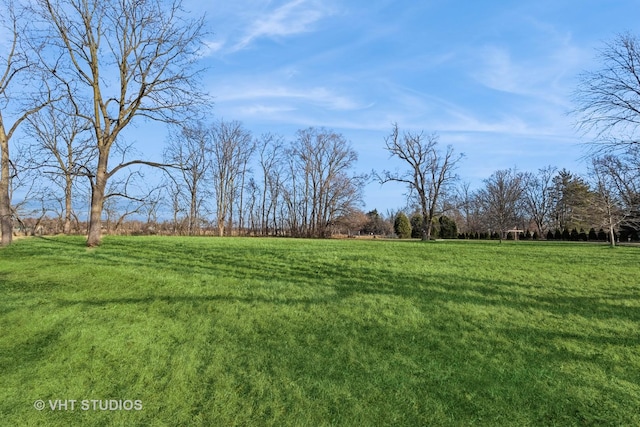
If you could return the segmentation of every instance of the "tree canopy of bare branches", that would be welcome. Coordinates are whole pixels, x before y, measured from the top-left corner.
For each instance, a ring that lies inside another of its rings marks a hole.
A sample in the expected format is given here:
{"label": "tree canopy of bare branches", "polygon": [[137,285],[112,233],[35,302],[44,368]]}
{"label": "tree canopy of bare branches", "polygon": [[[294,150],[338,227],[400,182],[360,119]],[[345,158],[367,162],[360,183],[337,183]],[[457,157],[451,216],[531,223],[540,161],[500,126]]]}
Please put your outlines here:
{"label": "tree canopy of bare branches", "polygon": [[28,119],[27,133],[35,140],[35,149],[31,160],[41,173],[60,186],[64,192],[63,213],[64,220],[63,232],[68,235],[71,231],[71,222],[74,215],[73,208],[73,190],[77,183],[77,178],[86,176],[95,157],[94,147],[88,143],[88,126],[79,116],[70,115],[65,107],[66,103],[61,101],[49,105]]}
{"label": "tree canopy of bare branches", "polygon": [[535,223],[539,236],[543,236],[548,229],[553,206],[552,190],[553,180],[556,168],[551,166],[546,167],[538,170],[537,174],[531,173],[523,173],[523,196],[524,206],[526,211]]}
{"label": "tree canopy of bare branches", "polygon": [[99,245],[101,238],[101,218],[107,181],[120,170],[134,164],[154,164],[143,160],[125,161],[109,168],[111,150],[124,129],[139,116],[162,121],[175,121],[178,115],[205,100],[197,86],[199,70],[195,68],[203,34],[203,19],[192,20],[184,15],[180,1],[149,0],[131,1],[101,0],[36,0],[34,8],[50,30],[48,36],[49,52],[41,57],[51,75],[67,88],[67,96],[74,106],[71,112],[90,123],[97,152],[96,168],[91,175],[91,204],[87,245]]}
{"label": "tree canopy of bare branches", "polygon": [[[29,22],[30,14],[25,10],[18,11],[15,3],[11,0],[2,0],[0,4],[2,11],[0,15],[0,26],[9,35],[7,51],[0,51],[0,228],[1,236],[0,245],[5,246],[10,244],[12,240],[12,214],[10,190],[12,175],[11,157],[9,151],[11,139],[18,128],[27,118],[52,102],[50,89],[35,66],[33,50],[39,48],[27,42],[25,28]],[[14,120],[8,124],[6,113],[10,113]]]}
{"label": "tree canopy of bare branches", "polygon": [[640,142],[638,132],[640,124],[640,42],[637,37],[629,33],[624,33],[605,45],[599,52],[601,69],[583,73],[574,96],[576,107],[574,112],[578,117],[578,128],[586,132],[595,132],[595,139],[593,147],[597,153],[607,149],[625,149],[630,145],[635,145]]}
{"label": "tree canopy of bare branches", "polygon": [[357,160],[357,155],[343,135],[327,129],[313,127],[298,131],[296,139],[288,151],[289,170],[290,176],[283,195],[289,212],[288,219],[293,235],[312,237],[324,237],[330,232],[329,227],[338,216],[348,213],[360,200],[362,187],[368,176],[349,173]]}
{"label": "tree canopy of bare branches", "polygon": [[210,148],[210,131],[202,122],[182,126],[171,134],[164,152],[165,162],[176,166],[168,173],[174,184],[171,188],[177,192],[175,196],[186,200],[188,205],[188,218],[187,231],[189,235],[199,234],[199,225],[206,195],[211,193],[207,191],[205,181],[211,168],[211,163],[209,154]]}
{"label": "tree canopy of bare branches", "polygon": [[640,162],[638,158],[640,151],[639,147],[635,147],[624,156],[606,155],[592,159],[591,172],[595,188],[591,205],[593,220],[608,230],[610,245],[615,246],[615,233],[622,225],[637,230],[640,226]]}
{"label": "tree canopy of bare branches", "polygon": [[392,133],[385,140],[386,149],[393,156],[405,162],[409,169],[403,172],[394,172],[384,171],[377,177],[381,183],[393,181],[406,184],[410,188],[410,193],[416,196],[421,209],[422,219],[422,240],[431,240],[432,224],[441,197],[458,178],[454,172],[463,155],[456,155],[452,146],[448,146],[444,152],[438,150],[439,139],[436,134],[426,135],[422,132],[418,133],[405,132],[401,136],[397,124],[395,124]]}
{"label": "tree canopy of bare branches", "polygon": [[272,234],[277,234],[278,222],[277,223],[278,207],[280,202],[282,190],[285,160],[284,156],[285,152],[285,143],[283,137],[275,134],[263,134],[257,146],[259,160],[259,164],[262,175],[262,184],[258,215],[260,226],[260,234],[268,236],[270,229]]}
{"label": "tree canopy of bare branches", "polygon": [[490,177],[485,180],[485,187],[478,192],[478,200],[482,207],[489,222],[489,226],[500,233],[500,241],[504,238],[508,229],[516,226],[521,214],[522,204],[522,196],[524,187],[523,179],[523,175],[511,169],[495,171]]}
{"label": "tree canopy of bare branches", "polygon": [[[238,199],[241,204],[246,168],[255,148],[251,133],[238,121],[227,122],[221,119],[211,127],[211,140],[209,149],[212,157],[212,165],[214,193],[216,197],[216,211],[218,235],[223,237],[225,230],[228,221],[232,226],[234,204]],[[242,207],[240,203],[239,210],[242,218]]]}

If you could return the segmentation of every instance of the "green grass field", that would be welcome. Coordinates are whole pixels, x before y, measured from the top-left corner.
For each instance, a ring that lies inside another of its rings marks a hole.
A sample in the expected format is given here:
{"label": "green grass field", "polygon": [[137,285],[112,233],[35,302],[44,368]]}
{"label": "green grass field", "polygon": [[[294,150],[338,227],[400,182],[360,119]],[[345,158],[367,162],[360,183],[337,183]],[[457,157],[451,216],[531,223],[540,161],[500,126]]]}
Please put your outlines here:
{"label": "green grass field", "polygon": [[[105,237],[101,248],[86,249],[83,237],[28,238],[0,251],[0,426],[87,425],[215,426],[248,425],[299,426],[460,425],[561,426],[640,425],[640,248],[584,244],[529,242],[449,242],[137,237]],[[118,409],[118,405],[131,406],[136,399],[142,408]],[[39,399],[46,407],[40,411],[33,406]],[[101,410],[106,405],[116,405],[116,410]]]}

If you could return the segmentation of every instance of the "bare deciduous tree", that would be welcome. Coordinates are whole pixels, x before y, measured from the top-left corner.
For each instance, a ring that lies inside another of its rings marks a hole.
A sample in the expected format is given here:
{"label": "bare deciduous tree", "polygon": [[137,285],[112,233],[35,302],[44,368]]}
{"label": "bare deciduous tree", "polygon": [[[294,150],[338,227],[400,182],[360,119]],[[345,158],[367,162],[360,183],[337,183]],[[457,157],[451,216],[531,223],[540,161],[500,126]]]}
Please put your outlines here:
{"label": "bare deciduous tree", "polygon": [[[592,159],[591,173],[593,177],[595,191],[591,207],[595,221],[608,230],[610,243],[613,247],[615,243],[615,233],[621,225],[637,229],[640,225],[640,163],[637,158],[639,148],[635,148],[624,157],[608,155]],[[627,157],[627,161],[622,160]]]}
{"label": "bare deciduous tree", "polygon": [[640,210],[640,146],[631,147],[631,148],[624,153],[617,155],[610,154],[593,159],[593,165],[598,168],[601,172],[611,178],[610,182],[612,186],[612,190],[619,194],[621,201],[631,210]]}
{"label": "bare deciduous tree", "polygon": [[596,196],[599,206],[609,212],[605,215],[609,218],[607,226],[612,236],[614,218],[620,219],[621,223],[629,222],[623,218],[629,217],[628,209],[637,209],[637,197],[635,193],[633,176],[640,165],[640,156],[634,155],[639,150],[640,140],[640,40],[632,33],[623,33],[607,44],[599,51],[600,69],[583,74],[575,93],[576,113],[578,117],[578,127],[594,138],[591,142],[592,152],[596,157],[593,162],[593,174],[595,178]]}
{"label": "bare deciduous tree", "polygon": [[422,230],[421,235],[423,240],[431,240],[432,222],[438,212],[436,212],[440,199],[449,188],[457,180],[457,176],[454,172],[463,155],[456,155],[452,146],[448,146],[444,152],[438,150],[439,137],[435,134],[426,135],[422,132],[418,133],[405,132],[400,136],[397,124],[395,124],[392,133],[385,140],[385,147],[391,155],[400,159],[409,166],[408,170],[401,173],[385,171],[378,178],[381,183],[393,181],[406,184],[417,199],[421,210],[422,220]]}
{"label": "bare deciduous tree", "polygon": [[637,37],[629,33],[620,35],[600,50],[599,56],[602,66],[599,70],[583,73],[573,99],[577,106],[575,112],[578,117],[578,127],[586,132],[595,132],[596,138],[594,146],[596,152],[601,152],[606,149],[625,149],[630,145],[636,145],[640,142],[638,132],[640,124],[640,42]]}
{"label": "bare deciduous tree", "polygon": [[260,233],[268,236],[270,228],[274,235],[277,231],[277,210],[280,199],[283,175],[284,152],[285,146],[284,139],[280,136],[272,134],[264,134],[258,144],[259,163],[262,174],[262,192],[260,200]]}
{"label": "bare deciduous tree", "polygon": [[616,242],[615,235],[615,231],[624,220],[626,215],[618,194],[613,191],[615,185],[612,181],[612,176],[606,172],[606,166],[597,160],[594,160],[592,164],[592,175],[594,176],[595,190],[591,203],[592,214],[599,223],[608,230],[610,246],[615,246]]}
{"label": "bare deciduous tree", "polygon": [[[29,21],[29,15],[27,11],[21,10],[18,14],[14,2],[10,0],[2,0],[0,4],[2,11],[0,15],[0,26],[9,36],[6,50],[0,50],[0,230],[1,236],[0,245],[5,246],[12,242],[12,215],[10,187],[11,187],[12,171],[10,152],[10,142],[19,126],[31,115],[37,112],[52,101],[49,89],[43,79],[41,88],[36,86],[39,78],[35,71],[32,51],[24,39],[26,33],[24,27]],[[7,122],[8,113],[13,117],[13,122]],[[30,94],[31,90],[38,93]]]}
{"label": "bare deciduous tree", "polygon": [[64,219],[63,232],[68,235],[71,231],[71,222],[73,215],[73,190],[77,177],[86,175],[92,161],[95,157],[95,151],[92,146],[87,143],[88,124],[75,115],[70,115],[65,107],[66,103],[59,101],[31,116],[28,120],[27,133],[37,141],[36,146],[35,161],[42,173],[50,176],[52,181],[57,183],[62,179],[61,185],[64,195],[64,202],[63,215]]}
{"label": "bare deciduous tree", "polygon": [[36,0],[36,9],[45,22],[50,24],[49,42],[52,52],[44,58],[52,75],[68,88],[68,96],[74,107],[73,113],[90,123],[94,136],[93,143],[97,152],[97,165],[91,177],[92,193],[87,246],[99,245],[101,238],[101,218],[108,180],[120,170],[134,164],[159,165],[152,162],[137,160],[124,161],[110,168],[109,163],[111,151],[121,132],[139,116],[162,121],[174,121],[178,112],[182,112],[203,101],[203,96],[196,87],[198,72],[193,66],[199,58],[200,41],[203,34],[203,20],[191,20],[184,16],[180,1],[149,0],[131,1],[99,0]]}
{"label": "bare deciduous tree", "polygon": [[216,199],[216,211],[218,235],[222,237],[225,233],[225,227],[230,228],[226,223],[232,224],[233,218],[233,208],[236,197],[241,196],[240,187],[243,183],[247,163],[253,151],[254,144],[250,132],[243,127],[239,121],[226,122],[221,120],[211,128],[211,147],[214,191]]}
{"label": "bare deciduous tree", "polygon": [[556,172],[556,167],[548,166],[538,170],[538,174],[528,173],[523,173],[523,199],[526,212],[530,215],[537,227],[539,236],[543,236],[548,227],[553,206],[552,190],[553,184],[553,178]]}
{"label": "bare deciduous tree", "polygon": [[185,188],[188,207],[188,235],[198,234],[200,229],[200,219],[207,192],[204,182],[210,170],[211,164],[208,153],[210,146],[210,132],[201,122],[182,126],[179,131],[171,133],[169,141],[164,153],[164,161],[177,167],[169,174],[180,194],[180,188]]}
{"label": "bare deciduous tree", "polygon": [[471,190],[471,184],[468,182],[464,182],[456,188],[455,203],[458,213],[463,219],[460,228],[463,233],[476,233],[483,231],[481,223],[481,206],[479,205],[476,192]]}
{"label": "bare deciduous tree", "polygon": [[285,194],[285,200],[289,209],[289,220],[292,233],[312,237],[323,237],[330,233],[329,225],[338,215],[345,214],[360,200],[362,188],[366,175],[349,175],[350,170],[357,160],[357,154],[342,135],[326,129],[318,128],[309,128],[298,131],[296,139],[288,151],[291,174]]}
{"label": "bare deciduous tree", "polygon": [[483,207],[484,214],[490,227],[500,233],[500,240],[504,239],[509,228],[516,226],[521,214],[521,209],[523,189],[523,175],[510,169],[495,171],[490,177],[485,180],[485,187],[478,192],[478,201]]}

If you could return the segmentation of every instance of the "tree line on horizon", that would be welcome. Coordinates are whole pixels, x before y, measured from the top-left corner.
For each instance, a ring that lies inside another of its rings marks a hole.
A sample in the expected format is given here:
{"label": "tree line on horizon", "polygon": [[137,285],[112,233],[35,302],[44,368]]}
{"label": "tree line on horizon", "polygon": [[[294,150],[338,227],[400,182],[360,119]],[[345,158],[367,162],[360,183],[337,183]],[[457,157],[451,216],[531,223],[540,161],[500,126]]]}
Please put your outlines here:
{"label": "tree line on horizon", "polygon": [[[623,162],[623,158],[609,156],[594,158],[590,176],[584,177],[549,166],[534,173],[510,169],[495,171],[477,190],[471,190],[468,183],[462,183],[454,173],[461,156],[454,156],[450,146],[444,151],[439,149],[437,138],[429,134],[431,151],[425,158],[424,181],[435,188],[438,184],[428,177],[442,176],[437,202],[422,209],[416,191],[409,187],[407,206],[395,212],[380,213],[376,210],[365,213],[359,208],[364,184],[373,178],[386,183],[391,175],[384,171],[367,176],[354,173],[357,155],[343,135],[321,128],[300,129],[294,140],[289,142],[274,133],[255,138],[240,122],[220,120],[208,125],[198,122],[191,127],[182,126],[170,135],[164,151],[163,179],[144,196],[126,198],[127,187],[142,177],[134,176],[121,187],[114,186],[109,194],[128,201],[122,205],[106,203],[105,233],[127,233],[181,235],[226,235],[328,237],[334,235],[424,238],[423,227],[427,222],[429,238],[509,239],[516,237],[513,230],[521,230],[518,238],[557,240],[607,240],[628,239],[637,240],[640,217],[633,188],[629,194],[614,193],[623,183],[629,188],[640,183],[640,175],[634,173],[631,161]],[[74,206],[73,197],[87,197],[87,189],[80,190],[81,182],[74,182],[77,193],[54,191],[56,180],[64,176],[63,170],[49,167],[34,169],[44,179],[52,178],[41,195],[38,218],[33,216],[27,221],[16,217],[23,229],[84,234],[86,225],[63,206]],[[443,174],[444,163],[432,159],[444,154],[457,161],[448,163],[450,169]],[[407,134],[409,140],[424,142],[425,134]],[[158,220],[160,210],[171,219]],[[433,212],[432,218],[425,221],[424,212]],[[612,180],[607,186],[603,181],[605,176]],[[390,137],[395,138],[395,127]]]}
{"label": "tree line on horizon", "polygon": [[[604,186],[601,180],[604,174],[615,174],[629,186],[640,184],[640,175],[619,163],[608,163],[612,158],[594,160],[588,177],[583,177],[566,170],[549,166],[535,172],[520,172],[512,169],[495,171],[478,190],[471,191],[468,184],[461,184],[456,187],[450,199],[446,200],[441,215],[431,224],[437,237],[475,239],[516,239],[582,241],[640,241],[640,211],[636,192],[632,190],[629,194],[615,193],[611,188],[618,188],[622,181]],[[396,214],[394,221],[396,234],[405,237],[416,237],[416,224],[421,221],[420,214],[414,209]],[[398,223],[410,223],[409,232],[398,233]],[[442,229],[447,231],[443,234],[438,231]],[[625,203],[624,199],[629,199],[630,203]]]}
{"label": "tree line on horizon", "polygon": [[[301,128],[291,142],[274,133],[255,137],[240,122],[219,120],[209,123],[204,120],[212,105],[211,97],[202,90],[200,60],[206,34],[204,18],[191,19],[178,1],[148,0],[121,3],[110,0],[0,0],[5,12],[0,17],[0,26],[7,37],[0,53],[0,244],[10,245],[16,227],[26,232],[44,231],[87,234],[87,246],[99,245],[104,232],[126,232],[126,224],[146,222],[139,232],[191,235],[282,235],[304,237],[326,237],[336,233],[362,233],[371,228],[371,216],[360,211],[363,187],[370,180],[403,183],[407,189],[407,210],[414,236],[430,241],[454,223],[459,235],[508,237],[509,230],[521,229],[542,236],[603,229],[612,245],[620,233],[637,236],[640,199],[640,153],[637,130],[640,119],[640,51],[636,37],[623,33],[600,50],[601,69],[583,74],[574,97],[578,126],[592,142],[590,175],[581,177],[551,167],[535,172],[497,170],[474,192],[455,173],[463,157],[450,146],[441,147],[437,133],[401,131],[396,123],[383,142],[386,150],[406,168],[398,171],[373,171],[371,175],[354,173],[357,155],[343,135],[326,128]],[[125,137],[125,130],[143,118],[168,125],[171,130],[161,162],[148,160]],[[163,171],[160,183],[148,178],[149,170]],[[159,221],[160,212],[169,213],[170,220]],[[86,222],[77,215],[86,208]]]}

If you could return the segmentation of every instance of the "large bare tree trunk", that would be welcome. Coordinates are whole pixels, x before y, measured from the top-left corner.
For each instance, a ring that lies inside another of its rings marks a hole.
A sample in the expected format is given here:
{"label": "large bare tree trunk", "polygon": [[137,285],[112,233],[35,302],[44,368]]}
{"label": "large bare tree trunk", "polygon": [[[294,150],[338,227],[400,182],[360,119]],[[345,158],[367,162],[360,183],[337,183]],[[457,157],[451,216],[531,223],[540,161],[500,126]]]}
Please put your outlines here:
{"label": "large bare tree trunk", "polygon": [[199,227],[197,223],[197,188],[195,184],[191,192],[190,202],[189,223],[189,235],[195,235],[197,230],[199,235]]}
{"label": "large bare tree trunk", "polygon": [[101,220],[102,208],[104,201],[104,194],[102,194],[95,188],[92,189],[91,205],[89,225],[87,242],[87,246],[92,247],[98,246],[101,241],[101,231],[102,225]]}
{"label": "large bare tree trunk", "polygon": [[422,227],[421,234],[421,241],[429,241],[431,236],[431,223],[430,219],[429,212],[426,208],[428,205],[428,201],[423,191],[420,198],[422,218],[421,229]]}
{"label": "large bare tree trunk", "polygon": [[616,244],[615,239],[615,235],[614,228],[612,224],[611,223],[609,227],[610,243],[611,247],[615,247]]}
{"label": "large bare tree trunk", "polygon": [[1,170],[0,179],[0,229],[2,234],[0,244],[2,246],[10,245],[12,241],[12,233],[13,229],[12,224],[11,206],[9,190],[10,168],[8,140],[5,130],[0,117],[0,150],[1,154],[0,165]]}
{"label": "large bare tree trunk", "polygon": [[90,213],[87,246],[91,247],[98,246],[101,241],[101,236],[102,222],[101,220],[104,202],[106,184],[107,182],[107,166],[108,150],[106,154],[101,151],[98,161],[97,174],[96,172],[95,180],[92,184],[92,189]]}
{"label": "large bare tree trunk", "polygon": [[66,179],[65,184],[65,213],[63,229],[63,233],[67,235],[71,233],[71,226],[72,204],[72,189],[73,181],[70,176],[67,175],[65,178]]}
{"label": "large bare tree trunk", "polygon": [[45,66],[52,71],[51,79],[60,83],[74,107],[74,114],[90,123],[90,127],[96,138],[85,146],[99,149],[98,168],[92,172],[92,192],[87,246],[97,246],[100,242],[102,209],[104,204],[107,181],[119,171],[133,165],[167,166],[145,160],[122,160],[109,171],[107,167],[109,152],[119,134],[135,119],[142,116],[163,122],[178,123],[187,115],[192,115],[197,106],[208,104],[209,98],[197,89],[197,76],[201,72],[193,67],[199,59],[204,23],[203,18],[193,20],[184,15],[181,0],[166,2],[159,0],[132,1],[88,0],[42,0],[34,3],[43,21],[49,24],[47,55],[41,56],[43,61],[53,58],[55,62]]}

